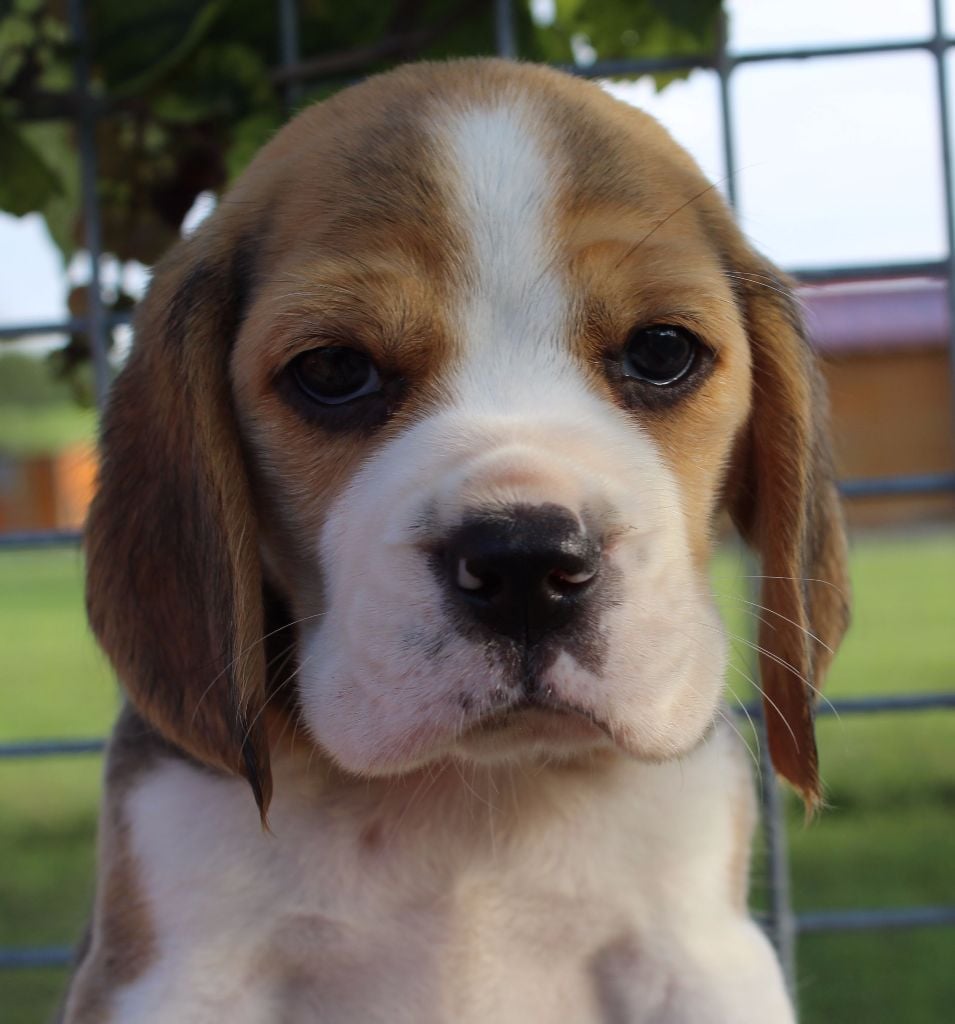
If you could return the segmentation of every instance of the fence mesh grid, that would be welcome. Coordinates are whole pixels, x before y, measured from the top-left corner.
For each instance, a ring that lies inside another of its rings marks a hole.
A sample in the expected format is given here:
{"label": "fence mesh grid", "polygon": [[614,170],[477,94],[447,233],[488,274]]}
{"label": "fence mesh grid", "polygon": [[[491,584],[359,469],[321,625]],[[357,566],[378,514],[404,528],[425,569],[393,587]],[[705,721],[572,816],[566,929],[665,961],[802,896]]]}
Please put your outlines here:
{"label": "fence mesh grid", "polygon": [[[583,77],[598,79],[700,69],[716,72],[719,83],[719,119],[727,196],[733,207],[738,204],[731,79],[740,66],[769,62],[907,52],[930,53],[935,69],[944,188],[946,256],[938,261],[831,266],[810,269],[790,268],[791,275],[805,283],[851,278],[856,280],[903,276],[944,276],[948,286],[950,374],[955,385],[955,196],[953,192],[953,158],[946,56],[955,43],[945,32],[942,0],[932,0],[933,32],[927,39],[738,53],[729,51],[723,31],[715,54],[635,60],[598,61],[584,66],[566,66],[562,69]],[[53,324],[0,324],[0,338],[85,331],[91,341],[97,406],[102,411],[109,385],[108,339],[112,330],[129,318],[110,314],[103,305],[98,268],[102,257],[95,129],[99,110],[90,88],[89,44],[83,0],[69,0],[68,16],[75,49],[73,98],[81,168],[80,192],[86,249],[91,259],[88,313]],[[769,904],[763,921],[781,957],[790,990],[794,992],[797,935],[824,931],[886,929],[955,925],[955,905],[794,913],[791,899],[788,857],[781,792],[768,760],[762,765],[760,795],[767,861]],[[840,488],[847,499],[955,493],[955,473],[937,473],[845,481]],[[817,713],[845,715],[916,712],[935,709],[955,709],[955,689],[951,693],[902,695],[838,700],[820,706]],[[290,111],[300,99],[307,74],[300,71],[297,0],[275,0],[279,63],[284,71],[284,99]],[[0,743],[0,760],[99,755],[105,746],[103,740],[67,739]],[[72,960],[70,946],[0,949],[0,969],[63,967]],[[0,536],[0,550],[79,544],[80,534],[75,531],[10,532]],[[494,0],[495,43],[499,56],[519,57],[512,0]],[[754,705],[746,709],[761,729],[760,708]]]}

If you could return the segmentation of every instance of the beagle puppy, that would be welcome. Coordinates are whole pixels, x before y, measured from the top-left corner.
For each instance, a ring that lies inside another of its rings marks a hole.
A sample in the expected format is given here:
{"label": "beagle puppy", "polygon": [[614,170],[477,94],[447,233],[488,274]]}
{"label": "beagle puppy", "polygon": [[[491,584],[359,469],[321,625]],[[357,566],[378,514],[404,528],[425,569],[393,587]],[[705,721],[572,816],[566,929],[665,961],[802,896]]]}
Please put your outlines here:
{"label": "beagle puppy", "polygon": [[89,618],[128,695],[108,751],[94,917],[62,1013],[68,1024],[592,1024],[782,1024],[795,1019],[773,951],[747,912],[747,868],[755,808],[750,766],[722,705],[728,641],[712,600],[706,568],[724,510],[761,558],[760,669],[772,762],[812,806],[820,797],[811,701],[846,624],[845,541],[829,463],[818,377],[788,282],[745,242],[718,194],[655,121],[591,85],[548,69],[493,60],[414,65],[373,78],[304,111],[263,149],[205,224],[158,265],[104,423],[101,478],[87,529]]}

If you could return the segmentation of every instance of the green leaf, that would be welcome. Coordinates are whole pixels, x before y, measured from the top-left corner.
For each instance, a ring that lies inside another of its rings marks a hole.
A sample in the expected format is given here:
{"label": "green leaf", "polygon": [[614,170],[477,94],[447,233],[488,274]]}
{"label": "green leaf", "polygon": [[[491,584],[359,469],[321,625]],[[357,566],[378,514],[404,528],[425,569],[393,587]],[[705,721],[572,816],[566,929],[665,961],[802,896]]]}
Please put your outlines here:
{"label": "green leaf", "polygon": [[[689,55],[710,53],[715,45],[716,17],[721,8],[720,0],[644,0],[625,4],[617,0],[557,0],[553,25],[536,27],[536,49],[545,59],[563,61],[570,59],[572,38],[581,36],[595,49],[598,59],[634,58],[684,54]],[[674,76],[655,76],[658,85]]]}
{"label": "green leaf", "polygon": [[13,80],[24,64],[28,48],[35,38],[36,32],[25,18],[14,14],[0,17],[0,85],[5,85]]}
{"label": "green leaf", "polygon": [[0,179],[0,208],[18,217],[42,208],[55,196],[62,194],[62,182],[19,128],[5,118],[0,117],[0,150],[3,154],[4,169]]}
{"label": "green leaf", "polygon": [[154,64],[121,85],[114,87],[113,95],[117,97],[141,95],[158,84],[178,68],[195,52],[228,5],[228,0],[212,0],[199,8],[184,34],[169,51],[163,54]]}
{"label": "green leaf", "polygon": [[258,150],[280,126],[281,120],[276,116],[268,113],[252,114],[238,123],[235,127],[227,154],[227,168],[229,180],[233,180],[247,165]]}
{"label": "green leaf", "polygon": [[[282,120],[281,89],[275,81],[277,18],[275,4],[255,0],[87,0],[94,88],[112,111],[96,125],[104,246],[118,256],[151,262],[176,234],[183,214],[199,191],[219,189],[239,172]],[[438,58],[490,52],[493,47],[492,6],[457,0],[297,0],[300,48],[303,59],[347,53],[352,61],[346,74],[302,83],[299,102],[330,94],[347,81],[416,55]],[[586,40],[600,59],[707,53],[714,45],[720,0],[556,0],[553,24],[534,24],[526,2],[514,5],[515,27],[524,59],[571,62],[574,39]],[[39,210],[65,256],[77,245],[79,213],[76,137],[68,123],[43,121],[16,128],[4,122],[0,136],[4,162],[0,204],[13,211]],[[61,0],[14,0],[0,17],[0,80],[15,84],[16,101],[29,111],[33,93],[65,91],[71,84],[71,65]],[[655,75],[658,88],[677,75]]]}
{"label": "green leaf", "polygon": [[720,4],[711,0],[649,0],[649,7],[661,21],[667,21],[674,26],[691,34],[701,34],[706,32],[713,23],[714,17],[720,9]]}
{"label": "green leaf", "polygon": [[77,242],[77,225],[80,214],[80,175],[78,158],[75,147],[75,136],[70,125],[66,122],[51,120],[27,124],[22,127],[22,135],[49,167],[55,167],[60,175],[60,188],[48,196],[46,202],[36,208],[43,216],[52,239],[65,257],[69,258],[75,250]]}

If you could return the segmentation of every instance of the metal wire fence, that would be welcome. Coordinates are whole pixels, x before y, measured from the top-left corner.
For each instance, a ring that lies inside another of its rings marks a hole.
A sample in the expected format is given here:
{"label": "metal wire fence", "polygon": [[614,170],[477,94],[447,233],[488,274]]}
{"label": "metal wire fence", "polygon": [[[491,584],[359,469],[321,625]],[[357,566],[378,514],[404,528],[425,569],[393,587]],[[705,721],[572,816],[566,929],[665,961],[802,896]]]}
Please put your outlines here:
{"label": "metal wire fence", "polygon": [[[719,84],[719,120],[727,196],[731,204],[737,205],[737,167],[731,83],[736,68],[758,63],[908,52],[928,53],[934,61],[944,188],[946,255],[942,260],[920,262],[830,266],[810,269],[788,268],[797,279],[806,282],[930,275],[945,278],[948,286],[950,372],[955,385],[955,191],[946,56],[955,43],[945,32],[941,0],[932,0],[933,32],[927,39],[739,53],[729,51],[724,32],[715,53],[636,60],[612,60],[562,68],[576,75],[598,79],[700,69],[716,72]],[[769,903],[764,922],[782,960],[790,990],[794,991],[797,936],[803,934],[833,931],[955,926],[955,905],[795,912],[792,905],[785,824],[780,790],[767,757],[768,743],[761,742],[761,797],[767,861]],[[82,212],[91,270],[88,314],[57,323],[0,325],[0,338],[85,331],[91,342],[97,403],[102,410],[109,387],[108,337],[111,331],[129,318],[112,314],[103,305],[98,266],[102,255],[95,136],[97,110],[90,88],[89,50],[83,0],[68,0],[69,17],[75,48],[73,99],[80,154]],[[838,700],[819,706],[819,715],[896,714],[955,708],[955,679],[951,693],[914,694]],[[955,493],[955,473],[938,473],[844,481],[840,488],[847,499]],[[275,0],[279,43],[278,54],[286,103],[290,109],[299,101],[308,75],[300,60],[297,0]],[[105,746],[102,740],[64,739],[0,743],[0,761],[99,755]],[[71,961],[69,946],[36,948],[0,948],[0,969],[64,967]],[[78,544],[81,535],[76,531],[12,532],[0,536],[0,550]],[[496,50],[501,57],[519,57],[512,0],[494,0]],[[762,728],[761,709],[756,704],[747,709],[758,730]]]}

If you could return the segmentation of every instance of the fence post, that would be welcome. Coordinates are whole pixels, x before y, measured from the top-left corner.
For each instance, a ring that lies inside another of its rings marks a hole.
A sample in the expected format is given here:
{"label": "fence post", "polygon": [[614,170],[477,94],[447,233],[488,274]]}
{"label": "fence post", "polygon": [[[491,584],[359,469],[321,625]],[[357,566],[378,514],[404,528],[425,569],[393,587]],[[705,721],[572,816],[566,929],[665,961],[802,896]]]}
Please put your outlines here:
{"label": "fence post", "polygon": [[106,318],[102,300],[100,269],[100,260],[102,253],[102,239],[97,177],[97,160],[95,135],[96,117],[90,92],[90,74],[89,45],[83,0],[69,0],[69,22],[75,50],[74,63],[74,95],[76,104],[81,178],[81,200],[83,209],[84,239],[90,262],[90,277],[88,287],[87,333],[90,344],[94,374],[96,403],[99,409],[103,410],[110,382],[110,371],[108,351]]}
{"label": "fence post", "polygon": [[734,64],[727,51],[728,23],[726,14],[722,12],[719,15],[716,68],[719,84],[719,104],[722,147],[727,200],[735,211],[738,205],[738,186],[736,178],[737,169],[733,136],[732,104],[729,92],[729,80]]}
{"label": "fence post", "polygon": [[517,56],[517,47],[515,30],[513,6],[511,0],[495,0],[494,13],[495,47],[498,56],[514,60]]}
{"label": "fence post", "polygon": [[[288,68],[298,63],[300,56],[299,23],[297,0],[278,0],[279,30],[279,49],[280,63],[283,68]],[[286,79],[283,88],[283,93],[286,111],[289,115],[300,101],[303,93],[302,81],[297,77]]]}
{"label": "fence post", "polygon": [[769,933],[780,960],[789,993],[795,1004],[796,996],[796,920],[792,909],[790,875],[786,830],[782,795],[769,752],[769,745],[764,713],[754,715],[759,738],[761,819],[767,863]]}
{"label": "fence post", "polygon": [[936,64],[936,79],[938,91],[943,182],[945,207],[947,280],[949,319],[949,361],[952,392],[951,402],[952,422],[955,430],[955,199],[953,195],[953,160],[948,88],[948,76],[945,62],[948,45],[945,37],[943,0],[933,0],[933,35],[930,48]]}

